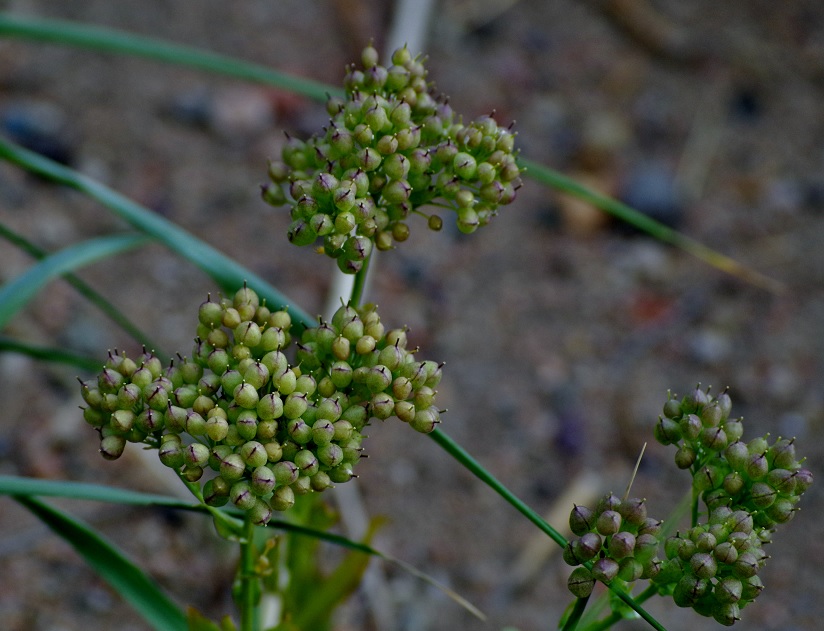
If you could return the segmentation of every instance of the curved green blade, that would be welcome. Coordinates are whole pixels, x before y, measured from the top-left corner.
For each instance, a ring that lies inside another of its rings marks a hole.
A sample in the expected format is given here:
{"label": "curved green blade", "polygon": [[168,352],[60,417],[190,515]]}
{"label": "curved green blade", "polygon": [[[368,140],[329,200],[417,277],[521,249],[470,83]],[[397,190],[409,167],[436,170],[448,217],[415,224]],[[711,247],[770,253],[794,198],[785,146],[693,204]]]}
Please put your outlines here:
{"label": "curved green blade", "polygon": [[92,239],[68,247],[44,258],[13,280],[0,287],[0,330],[4,327],[46,284],[68,272],[102,259],[148,243],[150,239],[144,235],[120,234]]}
{"label": "curved green blade", "polygon": [[113,544],[82,522],[37,499],[27,496],[12,496],[15,500],[29,510],[55,533],[71,545],[98,574],[111,585],[114,590],[133,606],[138,613],[157,631],[187,631],[186,617],[157,584]]}
{"label": "curved green blade", "polygon": [[245,283],[254,290],[271,305],[288,306],[294,320],[302,322],[305,326],[314,326],[317,322],[265,280],[207,243],[195,237],[180,227],[100,183],[71,169],[0,137],[0,157],[32,172],[86,194],[126,221],[136,229],[152,237],[182,257],[187,259],[205,272],[226,292],[234,292]]}

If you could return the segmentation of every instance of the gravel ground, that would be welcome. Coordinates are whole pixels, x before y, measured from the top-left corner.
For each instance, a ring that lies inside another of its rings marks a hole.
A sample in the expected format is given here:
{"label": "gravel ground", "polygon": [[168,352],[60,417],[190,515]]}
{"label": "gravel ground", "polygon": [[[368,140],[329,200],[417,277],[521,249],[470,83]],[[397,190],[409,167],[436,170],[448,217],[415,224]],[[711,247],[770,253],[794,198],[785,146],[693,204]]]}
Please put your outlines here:
{"label": "gravel ground", "polygon": [[[616,2],[443,0],[428,35],[430,76],[467,118],[495,111],[499,121],[516,120],[523,154],[628,202],[774,280],[781,291],[734,278],[527,180],[518,200],[472,237],[417,226],[405,247],[381,257],[370,291],[386,323],[408,324],[422,355],[447,363],[438,398],[449,410],[442,428],[541,514],[561,510],[609,490],[622,493],[669,389],[682,393],[699,383],[731,388],[735,414],[744,415],[747,435],[792,435],[817,476],[823,455],[824,179],[824,8],[819,2]],[[13,41],[0,41],[0,115],[5,133],[25,133],[46,151],[189,229],[280,287],[311,314],[323,310],[331,262],[286,243],[287,215],[260,202],[257,188],[286,131],[307,135],[324,123],[323,107],[289,94],[154,62]],[[544,558],[533,527],[426,438],[389,422],[373,432],[358,484],[369,514],[388,518],[374,545],[435,576],[487,612],[488,623],[478,622],[434,589],[392,566],[381,568],[392,613],[390,626],[374,623],[362,593],[341,611],[336,629],[550,629],[567,604],[566,569],[556,553],[528,570],[523,560]],[[380,46],[390,13],[363,2],[149,1],[141,2],[10,0],[2,5],[14,12],[87,21],[214,50],[333,84],[370,37]],[[4,354],[0,359],[0,473],[101,482],[169,493],[168,480],[134,454],[105,463],[79,413],[75,372]],[[66,547],[11,501],[0,499],[0,627],[17,631],[140,630],[147,626]],[[64,506],[97,526],[137,559],[179,600],[216,617],[232,610],[227,598],[235,558],[200,518],[73,502]],[[214,287],[200,272],[155,245],[84,269],[81,275],[145,328],[160,347],[189,352],[195,308]],[[768,588],[737,626],[758,631],[814,629],[824,614],[824,495],[814,485],[793,522],[778,533],[763,578]],[[48,250],[124,227],[91,201],[1,164],[0,218]],[[56,283],[8,326],[9,334],[102,357],[108,348],[139,350],[64,283]],[[680,499],[686,480],[671,465],[672,452],[650,443],[632,490],[663,518]],[[649,607],[671,631],[711,629],[716,623],[657,602]],[[12,278],[31,263],[25,255],[0,242],[0,280]]]}

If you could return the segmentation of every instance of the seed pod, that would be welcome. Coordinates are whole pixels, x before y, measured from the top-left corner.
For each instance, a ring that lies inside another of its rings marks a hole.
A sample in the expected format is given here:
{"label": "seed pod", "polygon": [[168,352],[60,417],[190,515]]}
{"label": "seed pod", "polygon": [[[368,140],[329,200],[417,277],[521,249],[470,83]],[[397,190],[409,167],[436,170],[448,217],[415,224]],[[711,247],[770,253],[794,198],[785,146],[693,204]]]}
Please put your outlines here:
{"label": "seed pod", "polygon": [[583,563],[592,559],[601,551],[602,545],[602,538],[596,533],[588,532],[583,534],[580,538],[572,542],[572,553],[578,564]]}
{"label": "seed pod", "polygon": [[618,532],[620,528],[622,520],[620,513],[614,510],[606,510],[599,514],[596,520],[596,529],[600,534],[605,536],[612,535]]}
{"label": "seed pod", "polygon": [[592,510],[584,506],[574,505],[569,517],[569,523],[571,531],[577,536],[581,536],[593,529],[595,522],[595,517]]}
{"label": "seed pod", "polygon": [[619,561],[618,579],[628,582],[633,582],[641,577],[644,571],[644,567],[638,559],[628,556]]}
{"label": "seed pod", "polygon": [[678,448],[675,454],[674,460],[676,465],[679,469],[688,469],[693,465],[697,457],[695,450],[689,445],[685,444]]}
{"label": "seed pod", "polygon": [[703,427],[701,418],[694,414],[688,414],[681,417],[678,424],[681,434],[687,441],[692,441],[699,437],[702,432]]}
{"label": "seed pod", "polygon": [[618,572],[619,568],[618,562],[609,558],[601,558],[596,561],[593,564],[591,572],[593,577],[597,580],[605,584],[609,584],[614,579]]}
{"label": "seed pod", "polygon": [[577,598],[586,598],[590,596],[594,588],[595,580],[591,571],[584,567],[576,567],[571,573],[568,579],[568,588],[573,595]]}
{"label": "seed pod", "polygon": [[306,449],[301,449],[294,457],[294,463],[298,468],[302,476],[312,477],[319,469],[319,462],[315,455],[310,451]]}
{"label": "seed pod", "polygon": [[619,560],[631,555],[635,549],[636,540],[635,536],[631,533],[624,531],[616,533],[610,537],[608,548],[610,556],[614,559]]}
{"label": "seed pod", "polygon": [[671,419],[661,416],[654,429],[654,436],[657,441],[664,445],[667,445],[677,443],[681,438],[680,428],[677,422]]}

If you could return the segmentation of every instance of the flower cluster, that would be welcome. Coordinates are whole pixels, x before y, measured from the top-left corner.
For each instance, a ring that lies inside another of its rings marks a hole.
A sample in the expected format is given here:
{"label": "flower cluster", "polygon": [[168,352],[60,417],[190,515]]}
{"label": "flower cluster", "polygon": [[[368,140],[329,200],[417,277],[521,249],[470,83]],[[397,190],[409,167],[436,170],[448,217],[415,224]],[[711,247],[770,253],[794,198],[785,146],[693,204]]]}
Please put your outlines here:
{"label": "flower cluster", "polygon": [[286,354],[296,334],[287,310],[270,311],[250,288],[243,287],[233,298],[201,303],[193,357],[165,368],[154,354],[146,352],[135,361],[122,354],[112,353],[95,381],[81,382],[85,420],[99,431],[101,455],[109,460],[120,457],[127,442],[144,443],[159,450],[159,459],[191,483],[205,480],[202,491],[205,502],[218,507],[229,502],[248,512],[255,523],[267,523],[273,510],[282,511],[292,507],[296,496],[350,480],[362,455],[363,428],[374,418],[397,417],[422,433],[434,430],[441,414],[434,404],[435,390],[441,376],[441,366],[432,361],[416,362],[413,351],[407,350],[405,329],[385,330],[373,305],[360,309],[342,305],[330,322],[302,330],[291,365]]}
{"label": "flower cluster", "polygon": [[[362,69],[348,67],[345,79],[346,99],[330,98],[326,106],[331,119],[322,132],[306,141],[290,137],[282,150],[281,159],[269,162],[270,184],[263,187],[263,199],[275,206],[288,205],[292,211],[288,239],[298,245],[309,245],[323,239],[323,252],[336,259],[341,270],[349,274],[359,271],[374,247],[386,251],[409,236],[408,216],[427,204],[455,210],[460,231],[470,233],[488,222],[500,206],[512,202],[520,185],[520,170],[515,160],[514,133],[500,127],[492,116],[484,116],[466,124],[456,117],[444,96],[437,94],[426,80],[426,71],[420,59],[412,57],[406,47],[394,51],[389,68],[380,65],[376,50],[370,45],[362,51]],[[440,230],[443,221],[438,215],[430,215],[427,226]]]}
{"label": "flower cluster", "polygon": [[796,505],[801,496],[812,483],[812,474],[796,456],[794,441],[780,438],[770,444],[768,437],[759,437],[744,443],[742,419],[730,418],[732,402],[726,391],[715,397],[698,388],[681,399],[670,397],[655,428],[656,440],[677,446],[675,461],[679,468],[691,470],[694,493],[703,500],[708,510],[707,522],[693,525],[686,536],[671,537],[665,544],[666,558],[655,580],[663,592],[672,594],[677,605],[692,607],[701,614],[714,617],[723,624],[730,625],[738,618],[739,610],[755,598],[763,587],[757,573],[767,557],[762,548],[777,525],[789,521],[797,510]]}
{"label": "flower cluster", "polygon": [[[596,580],[608,584],[617,579],[627,583],[656,576],[660,568],[660,561],[657,556],[661,529],[661,521],[648,517],[644,501],[636,498],[621,499],[613,494],[607,494],[598,503],[594,510],[577,504],[570,513],[569,523],[572,533],[577,536],[568,543],[564,550],[563,558],[568,565],[576,566],[568,580],[568,588],[578,599],[590,596]],[[582,565],[592,560],[589,567]]]}

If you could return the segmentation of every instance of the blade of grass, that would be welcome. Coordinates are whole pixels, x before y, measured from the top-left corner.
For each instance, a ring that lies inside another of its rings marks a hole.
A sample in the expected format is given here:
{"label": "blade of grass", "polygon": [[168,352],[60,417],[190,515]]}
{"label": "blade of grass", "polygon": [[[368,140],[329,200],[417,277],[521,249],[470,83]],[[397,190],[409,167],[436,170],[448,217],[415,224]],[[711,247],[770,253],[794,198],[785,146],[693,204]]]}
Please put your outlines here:
{"label": "blade of grass", "polygon": [[87,240],[65,248],[44,258],[26,271],[0,288],[0,330],[4,327],[46,284],[70,271],[108,257],[147,244],[151,240],[144,235],[126,234],[119,234]]}
{"label": "blade of grass", "polygon": [[526,169],[525,175],[539,182],[569,195],[576,197],[658,239],[679,248],[721,271],[777,294],[785,291],[785,286],[780,282],[747,267],[727,256],[718,252],[687,236],[614,199],[596,192],[566,176],[541,164],[522,158],[518,161],[520,166]]}
{"label": "blade of grass", "polygon": [[312,80],[281,73],[265,66],[189,46],[185,46],[109,28],[62,20],[46,19],[0,13],[0,36],[81,47],[102,52],[133,55],[195,68],[272,86],[324,102],[329,94],[342,96],[344,91]]}
{"label": "blade of grass", "polygon": [[[14,476],[0,475],[0,495],[10,495],[16,498],[25,497],[57,497],[67,499],[80,499],[135,506],[160,507],[211,514],[211,508],[203,505],[189,503],[173,497],[146,493],[102,485],[61,480],[48,480]],[[432,577],[401,560],[365,544],[334,533],[303,526],[282,519],[274,519],[269,522],[268,527],[318,539],[340,547],[374,556],[395,564],[411,574],[438,588],[460,605],[482,619],[484,615],[471,603]],[[240,511],[228,509],[224,512],[234,515],[244,515]]]}
{"label": "blade of grass", "polygon": [[0,158],[49,179],[84,193],[97,201],[138,230],[152,237],[182,257],[188,259],[212,278],[222,290],[233,293],[245,282],[271,305],[288,306],[293,319],[307,326],[314,326],[317,322],[263,279],[207,243],[195,237],[180,227],[100,183],[71,169],[0,137]]}
{"label": "blade of grass", "polygon": [[0,352],[12,352],[22,354],[40,360],[70,365],[82,370],[90,372],[99,371],[102,362],[98,359],[85,356],[63,349],[36,345],[14,339],[4,335],[0,335]]}
{"label": "blade of grass", "polygon": [[[450,437],[438,429],[436,429],[428,435],[451,456],[509,503],[524,516],[563,548],[567,545],[567,540],[549,524],[536,512],[507,488],[490,473],[456,442]],[[654,628],[660,631],[666,631],[662,625],[627,594],[618,588],[610,587],[614,593],[626,603]]]}
{"label": "blade of grass", "polygon": [[[158,348],[148,337],[122,313],[101,295],[84,281],[73,274],[64,274],[63,278],[79,293],[93,304],[137,341],[147,348],[154,349]],[[29,241],[23,236],[15,232],[0,222],[0,236],[38,260],[45,258],[49,253]]]}
{"label": "blade of grass", "polygon": [[137,612],[157,631],[187,631],[186,616],[154,581],[120,551],[117,547],[84,523],[35,498],[24,496],[14,496],[15,500],[30,511],[56,534],[68,542],[98,574],[111,585],[114,590],[134,607]]}

